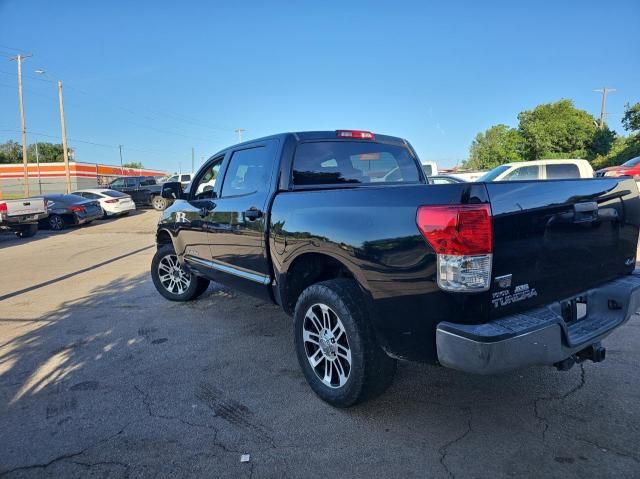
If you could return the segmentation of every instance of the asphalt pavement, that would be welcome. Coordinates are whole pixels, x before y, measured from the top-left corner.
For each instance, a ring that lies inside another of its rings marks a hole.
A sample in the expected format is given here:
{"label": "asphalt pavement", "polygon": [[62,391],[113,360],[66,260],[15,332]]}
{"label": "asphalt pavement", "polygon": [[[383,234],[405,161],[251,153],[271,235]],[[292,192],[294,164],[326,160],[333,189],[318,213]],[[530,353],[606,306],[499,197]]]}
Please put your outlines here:
{"label": "asphalt pavement", "polygon": [[155,211],[145,210],[125,218],[103,221],[59,233],[41,232],[34,239],[20,240],[8,234],[0,237],[0,477],[312,477],[494,478],[499,477],[640,477],[640,323],[637,316],[606,340],[607,360],[601,364],[586,363],[565,373],[539,366],[495,377],[479,377],[428,365],[401,363],[393,386],[380,398],[347,410],[334,409],[321,401],[310,391],[296,363],[290,318],[273,306],[214,284],[198,301],[181,304],[165,301],[153,288],[148,271],[154,248]]}

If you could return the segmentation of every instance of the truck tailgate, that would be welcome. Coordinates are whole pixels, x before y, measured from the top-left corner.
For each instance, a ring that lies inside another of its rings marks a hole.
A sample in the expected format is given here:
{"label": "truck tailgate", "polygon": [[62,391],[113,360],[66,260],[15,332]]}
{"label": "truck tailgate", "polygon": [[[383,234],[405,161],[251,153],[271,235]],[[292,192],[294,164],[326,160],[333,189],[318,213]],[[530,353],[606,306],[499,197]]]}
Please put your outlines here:
{"label": "truck tailgate", "polygon": [[1,203],[6,203],[6,211],[5,215],[9,217],[33,215],[42,214],[46,212],[45,202],[43,198],[25,198],[27,199],[7,200],[0,200]]}
{"label": "truck tailgate", "polygon": [[490,317],[494,318],[558,300],[566,299],[599,284],[630,272],[635,268],[640,220],[640,201],[636,184],[632,179],[604,179],[543,181],[499,182],[486,184],[492,207],[494,247]]}

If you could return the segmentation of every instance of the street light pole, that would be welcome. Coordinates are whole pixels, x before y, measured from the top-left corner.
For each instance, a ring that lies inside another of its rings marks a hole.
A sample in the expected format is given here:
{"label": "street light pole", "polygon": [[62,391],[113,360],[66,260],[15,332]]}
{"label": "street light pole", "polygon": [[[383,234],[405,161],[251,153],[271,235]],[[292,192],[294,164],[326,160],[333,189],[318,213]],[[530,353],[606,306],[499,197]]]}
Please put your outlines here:
{"label": "street light pole", "polygon": [[22,63],[24,59],[32,56],[32,54],[22,55],[20,54],[10,59],[17,61],[18,71],[18,85],[19,103],[21,119],[22,146],[22,150],[24,173],[24,196],[29,198],[29,187],[28,164],[27,145],[26,128],[23,97],[22,72]]}
{"label": "street light pole", "polygon": [[65,170],[67,194],[71,193],[71,183],[69,161],[68,149],[66,131],[66,124],[64,111],[63,98],[63,90],[62,81],[58,81],[59,106],[63,147],[63,153]]}
{"label": "street light pole", "polygon": [[123,163],[122,149],[122,145],[118,145],[119,149],[120,160],[121,166],[121,175],[124,176]]}

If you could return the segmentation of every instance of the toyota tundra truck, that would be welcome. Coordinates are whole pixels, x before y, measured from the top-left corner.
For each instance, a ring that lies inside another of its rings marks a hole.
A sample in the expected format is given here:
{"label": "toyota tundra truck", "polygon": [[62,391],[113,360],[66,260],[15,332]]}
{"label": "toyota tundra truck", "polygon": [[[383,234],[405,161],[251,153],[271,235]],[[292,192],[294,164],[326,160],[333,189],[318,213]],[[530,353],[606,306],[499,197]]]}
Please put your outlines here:
{"label": "toyota tundra truck", "polygon": [[404,139],[364,131],[342,130],[280,134],[229,147],[211,157],[194,177],[188,192],[178,183],[164,183],[161,195],[174,203],[163,212],[156,231],[157,250],[151,264],[151,278],[160,295],[175,302],[197,299],[212,280],[279,305],[293,318],[294,343],[299,364],[312,390],[333,406],[346,407],[380,394],[391,383],[398,359],[428,362],[470,373],[495,374],[533,365],[553,365],[562,371],[583,360],[605,360],[604,338],[627,321],[640,307],[640,276],[635,270],[640,220],[640,201],[634,179],[610,177],[587,179],[429,184],[413,147]]}
{"label": "toyota tundra truck", "polygon": [[0,200],[0,231],[13,231],[19,238],[28,238],[34,236],[38,230],[38,221],[47,217],[47,202],[43,197],[33,198],[6,200]]}

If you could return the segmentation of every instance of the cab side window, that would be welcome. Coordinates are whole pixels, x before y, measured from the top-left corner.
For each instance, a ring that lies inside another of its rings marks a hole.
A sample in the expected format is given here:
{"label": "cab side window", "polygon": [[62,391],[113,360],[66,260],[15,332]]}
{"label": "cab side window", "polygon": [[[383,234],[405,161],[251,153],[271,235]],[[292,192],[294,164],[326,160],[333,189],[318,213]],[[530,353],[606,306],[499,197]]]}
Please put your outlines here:
{"label": "cab side window", "polygon": [[518,167],[504,177],[504,180],[510,181],[529,180],[535,180],[540,178],[539,169],[539,165],[532,165],[528,166]]}
{"label": "cab side window", "polygon": [[214,188],[224,158],[223,156],[216,159],[206,167],[205,171],[197,180],[197,184],[192,186],[193,199],[205,199],[214,197]]}
{"label": "cab side window", "polygon": [[272,165],[270,161],[268,148],[262,146],[234,152],[227,169],[222,187],[221,196],[228,197],[252,194],[258,192],[268,192],[270,175],[270,169]]}
{"label": "cab side window", "polygon": [[546,167],[547,175],[547,179],[559,179],[576,178],[580,178],[580,173],[577,165],[569,163],[561,164],[547,164]]}

